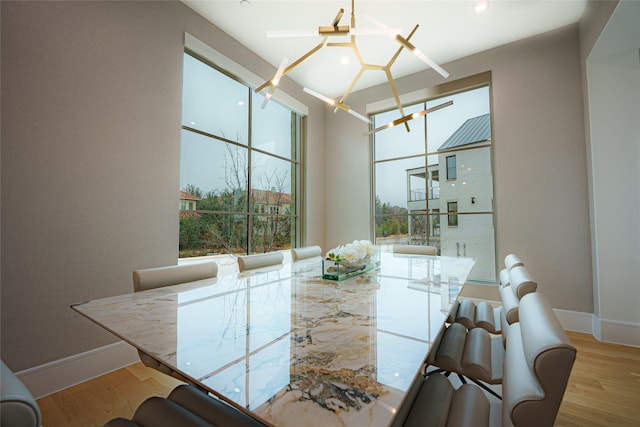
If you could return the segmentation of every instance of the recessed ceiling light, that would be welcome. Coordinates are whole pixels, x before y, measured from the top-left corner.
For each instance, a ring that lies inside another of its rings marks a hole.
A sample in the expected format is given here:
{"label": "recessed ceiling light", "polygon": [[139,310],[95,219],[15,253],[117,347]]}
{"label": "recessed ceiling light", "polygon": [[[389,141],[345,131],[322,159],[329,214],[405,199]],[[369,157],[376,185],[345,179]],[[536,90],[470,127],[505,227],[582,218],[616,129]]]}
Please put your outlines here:
{"label": "recessed ceiling light", "polygon": [[346,65],[350,62],[349,59],[350,58],[346,56],[342,56],[344,57],[341,57],[340,62],[341,64]]}
{"label": "recessed ceiling light", "polygon": [[190,125],[194,125],[197,123],[195,121],[191,121],[190,124]]}
{"label": "recessed ceiling light", "polygon": [[249,7],[251,6],[251,2],[248,0],[241,0],[240,2],[240,6],[245,7]]}
{"label": "recessed ceiling light", "polygon": [[244,102],[242,101],[238,101],[237,104],[239,106],[243,106],[244,104]]}
{"label": "recessed ceiling light", "polygon": [[489,3],[488,1],[481,1],[477,3],[476,3],[474,7],[474,9],[476,13],[480,13],[484,12],[488,9]]}

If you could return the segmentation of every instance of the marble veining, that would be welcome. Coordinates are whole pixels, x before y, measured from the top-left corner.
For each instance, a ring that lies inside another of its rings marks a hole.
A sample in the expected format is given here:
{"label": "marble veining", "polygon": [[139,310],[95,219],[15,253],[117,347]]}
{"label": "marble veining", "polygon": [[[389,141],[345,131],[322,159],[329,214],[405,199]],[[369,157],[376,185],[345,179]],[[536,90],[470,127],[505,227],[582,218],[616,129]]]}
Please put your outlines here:
{"label": "marble veining", "polygon": [[270,424],[280,426],[385,426],[389,424],[422,363],[451,306],[474,263],[474,259],[399,255],[382,252],[380,269],[339,282],[323,280],[320,257],[262,270],[221,276],[217,278],[91,301],[73,306],[75,310],[124,340],[162,361],[225,400]]}

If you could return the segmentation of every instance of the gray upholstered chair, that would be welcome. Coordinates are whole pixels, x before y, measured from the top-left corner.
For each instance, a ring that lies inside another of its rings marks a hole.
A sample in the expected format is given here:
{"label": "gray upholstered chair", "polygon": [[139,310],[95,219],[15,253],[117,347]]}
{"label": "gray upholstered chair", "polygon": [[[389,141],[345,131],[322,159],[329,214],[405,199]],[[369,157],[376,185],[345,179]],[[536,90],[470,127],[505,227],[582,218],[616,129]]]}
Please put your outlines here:
{"label": "gray upholstered chair", "polygon": [[258,254],[242,256],[238,256],[238,266],[240,272],[248,270],[252,270],[266,267],[278,265],[283,263],[284,257],[281,252],[270,252],[268,253]]}
{"label": "gray upholstered chair", "polygon": [[301,260],[319,256],[323,255],[322,254],[320,246],[314,245],[315,246],[310,246],[298,248],[294,248],[291,250],[292,260],[294,262]]}
{"label": "gray upholstered chair", "polygon": [[524,266],[524,264],[520,258],[516,254],[511,253],[506,255],[504,260],[505,268],[500,271],[499,275],[499,279],[500,285],[504,286],[508,286],[510,282],[509,281],[509,273],[511,269],[515,267]]}
{"label": "gray upholstered chair", "polygon": [[32,395],[21,380],[10,370],[4,362],[0,360],[0,425],[10,427],[40,427],[41,423],[41,415],[40,410],[35,400]]}
{"label": "gray upholstered chair", "polygon": [[137,409],[132,419],[117,418],[108,422],[104,427],[138,427],[142,426],[167,427],[265,427],[265,425],[247,414],[191,386],[181,385],[174,389],[167,398],[152,397],[144,401]]}
{"label": "gray upholstered chair", "polygon": [[[134,292],[138,292],[172,285],[217,277],[218,267],[216,261],[206,261],[204,262],[198,262],[154,268],[133,270],[133,284]],[[185,382],[191,383],[191,381],[145,352],[138,350],[138,354],[143,364]]]}
{"label": "gray upholstered chair", "polygon": [[437,248],[433,246],[411,245],[403,245],[399,244],[393,246],[393,253],[398,254],[407,254],[424,255],[428,255],[437,256]]}
{"label": "gray upholstered chair", "polygon": [[545,297],[539,292],[533,292],[522,297],[520,308],[520,322],[509,325],[509,338],[507,342],[501,405],[491,404],[480,388],[466,383],[456,390],[445,376],[437,373],[415,381],[409,389],[407,403],[400,408],[391,426],[420,427],[450,426],[499,427],[530,427],[553,426],[567,385],[576,355],[576,349],[571,343]]}
{"label": "gray upholstered chair", "polygon": [[482,328],[493,334],[501,334],[506,324],[510,324],[518,321],[518,307],[521,297],[537,289],[537,284],[523,266],[515,266],[508,272],[510,285],[498,287],[501,301],[501,305],[495,306],[486,301],[475,302],[467,299],[456,302],[452,308],[448,321],[451,323],[461,323],[468,329],[472,329],[478,327]]}
{"label": "gray upholstered chair", "polygon": [[[503,366],[505,355],[505,350],[501,336],[491,334],[483,328],[476,328],[468,330],[460,323],[454,323],[439,332],[425,363],[425,375],[430,375],[442,372],[448,376],[453,371],[464,384],[468,379],[498,398],[502,398],[489,385],[502,384],[503,374]],[[429,366],[437,367],[434,371],[428,371]]]}

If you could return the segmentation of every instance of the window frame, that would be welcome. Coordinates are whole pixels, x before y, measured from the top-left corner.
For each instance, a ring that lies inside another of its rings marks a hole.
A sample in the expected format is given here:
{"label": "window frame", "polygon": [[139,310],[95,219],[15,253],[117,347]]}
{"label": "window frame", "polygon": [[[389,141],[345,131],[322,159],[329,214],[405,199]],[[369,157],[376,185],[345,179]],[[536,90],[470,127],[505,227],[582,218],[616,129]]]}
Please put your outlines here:
{"label": "window frame", "polygon": [[[302,233],[305,228],[302,223],[303,219],[303,209],[304,167],[303,156],[306,139],[306,115],[283,103],[279,103],[277,99],[273,98],[269,102],[277,102],[289,112],[292,118],[291,137],[296,139],[291,158],[289,158],[253,146],[252,105],[254,97],[254,87],[246,81],[219,66],[203,55],[185,46],[183,53],[183,58],[188,55],[208,66],[214,70],[244,86],[248,92],[247,120],[247,139],[246,144],[204,131],[181,123],[181,131],[190,132],[219,142],[223,144],[228,144],[247,150],[247,185],[246,192],[247,202],[242,211],[227,210],[223,211],[197,209],[192,212],[227,216],[233,219],[239,216],[245,217],[246,254],[255,253],[252,235],[256,218],[289,220],[294,222],[289,231],[296,235],[290,240],[291,247],[299,247],[304,238]],[[259,153],[270,158],[282,160],[291,163],[292,174],[290,180],[292,201],[287,209],[278,209],[278,214],[273,214],[262,207],[262,212],[257,209],[253,209],[252,192],[252,161],[253,153]],[[180,213],[185,212],[184,208],[180,209]],[[181,259],[179,250],[178,258]]]}
{"label": "window frame", "polygon": [[[447,205],[447,227],[451,228],[455,228],[459,227],[459,218],[457,214],[458,212],[458,201],[456,200],[446,201]],[[455,209],[450,209],[453,207]]]}
{"label": "window frame", "polygon": [[[447,181],[452,181],[457,179],[457,159],[455,154],[444,157],[446,158],[446,172],[447,178],[446,176]],[[453,162],[453,165],[449,164]]]}
{"label": "window frame", "polygon": [[[487,243],[493,246],[486,254],[491,254],[490,263],[491,275],[488,282],[482,279],[477,282],[482,283],[493,283],[497,281],[499,264],[497,253],[497,233],[495,203],[496,174],[495,169],[495,141],[493,137],[483,142],[477,143],[470,147],[464,146],[445,149],[439,152],[427,152],[423,154],[409,155],[401,157],[376,159],[375,133],[370,133],[370,151],[371,225],[371,234],[374,239],[382,238],[382,234],[377,234],[379,223],[383,217],[404,216],[411,220],[412,214],[409,206],[406,214],[386,215],[376,210],[377,202],[384,203],[385,201],[379,200],[376,188],[376,168],[379,163],[388,162],[423,156],[427,159],[432,155],[445,155],[479,149],[491,151],[488,164],[492,171],[490,179],[492,187],[491,202],[478,210],[478,206],[468,212],[464,200],[458,200],[458,211],[456,215],[459,225],[462,216],[468,215],[472,217],[480,218],[484,215],[491,215],[492,240]],[[413,104],[432,101],[487,86],[489,93],[489,112],[493,129],[494,114],[493,107],[493,85],[490,71],[488,71],[439,85],[414,91],[403,96],[403,105],[406,109]],[[445,210],[445,204],[441,210],[433,209],[428,203],[424,215],[433,218],[439,218],[441,221],[432,221],[432,236],[437,239],[437,232],[448,226],[448,221],[443,221],[443,217],[448,214]],[[375,102],[367,105],[367,113],[371,116],[397,109],[394,99],[389,99]],[[463,177],[458,174],[457,165],[460,159],[456,158],[456,173],[455,182],[452,178],[451,185],[455,186],[459,183],[464,184]],[[441,172],[439,178],[440,187],[449,180],[443,179],[447,169],[441,166]],[[425,169],[429,167],[428,159],[425,163]],[[375,129],[375,123],[369,127]]]}

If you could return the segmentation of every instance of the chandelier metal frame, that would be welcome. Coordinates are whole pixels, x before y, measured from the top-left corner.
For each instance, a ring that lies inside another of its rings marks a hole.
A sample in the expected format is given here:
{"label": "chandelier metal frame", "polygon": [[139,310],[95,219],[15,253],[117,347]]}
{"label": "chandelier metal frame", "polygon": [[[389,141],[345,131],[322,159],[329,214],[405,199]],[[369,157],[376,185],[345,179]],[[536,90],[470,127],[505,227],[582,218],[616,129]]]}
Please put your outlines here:
{"label": "chandelier metal frame", "polygon": [[[344,9],[340,9],[330,26],[320,26],[314,34],[322,37],[322,41],[289,65],[287,57],[283,59],[274,76],[255,89],[256,93],[266,91],[262,109],[266,106],[284,76],[325,47],[335,47],[351,49],[359,63],[360,68],[339,100],[331,98],[305,87],[304,91],[334,107],[334,113],[341,109],[367,123],[372,123],[368,118],[352,109],[346,103],[347,99],[362,76],[367,71],[383,71],[385,75],[401,117],[384,126],[370,130],[369,134],[400,124],[404,124],[406,131],[410,131],[408,121],[452,104],[452,102],[446,103],[433,108],[405,116],[404,111],[391,70],[391,68],[403,50],[408,50],[445,78],[450,74],[413,45],[410,41],[420,25],[415,25],[411,32],[405,37],[399,34],[400,30],[392,29],[377,21],[370,19],[377,28],[372,30],[361,30],[356,28],[355,5],[355,0],[351,0],[351,14],[350,25],[339,25],[344,13]],[[394,39],[400,45],[386,64],[380,65],[365,62],[356,43],[356,36],[366,34],[386,34]],[[346,42],[331,42],[330,38],[336,36],[345,36],[350,35],[350,40]],[[272,36],[285,37],[292,33],[284,32],[271,32]]]}

